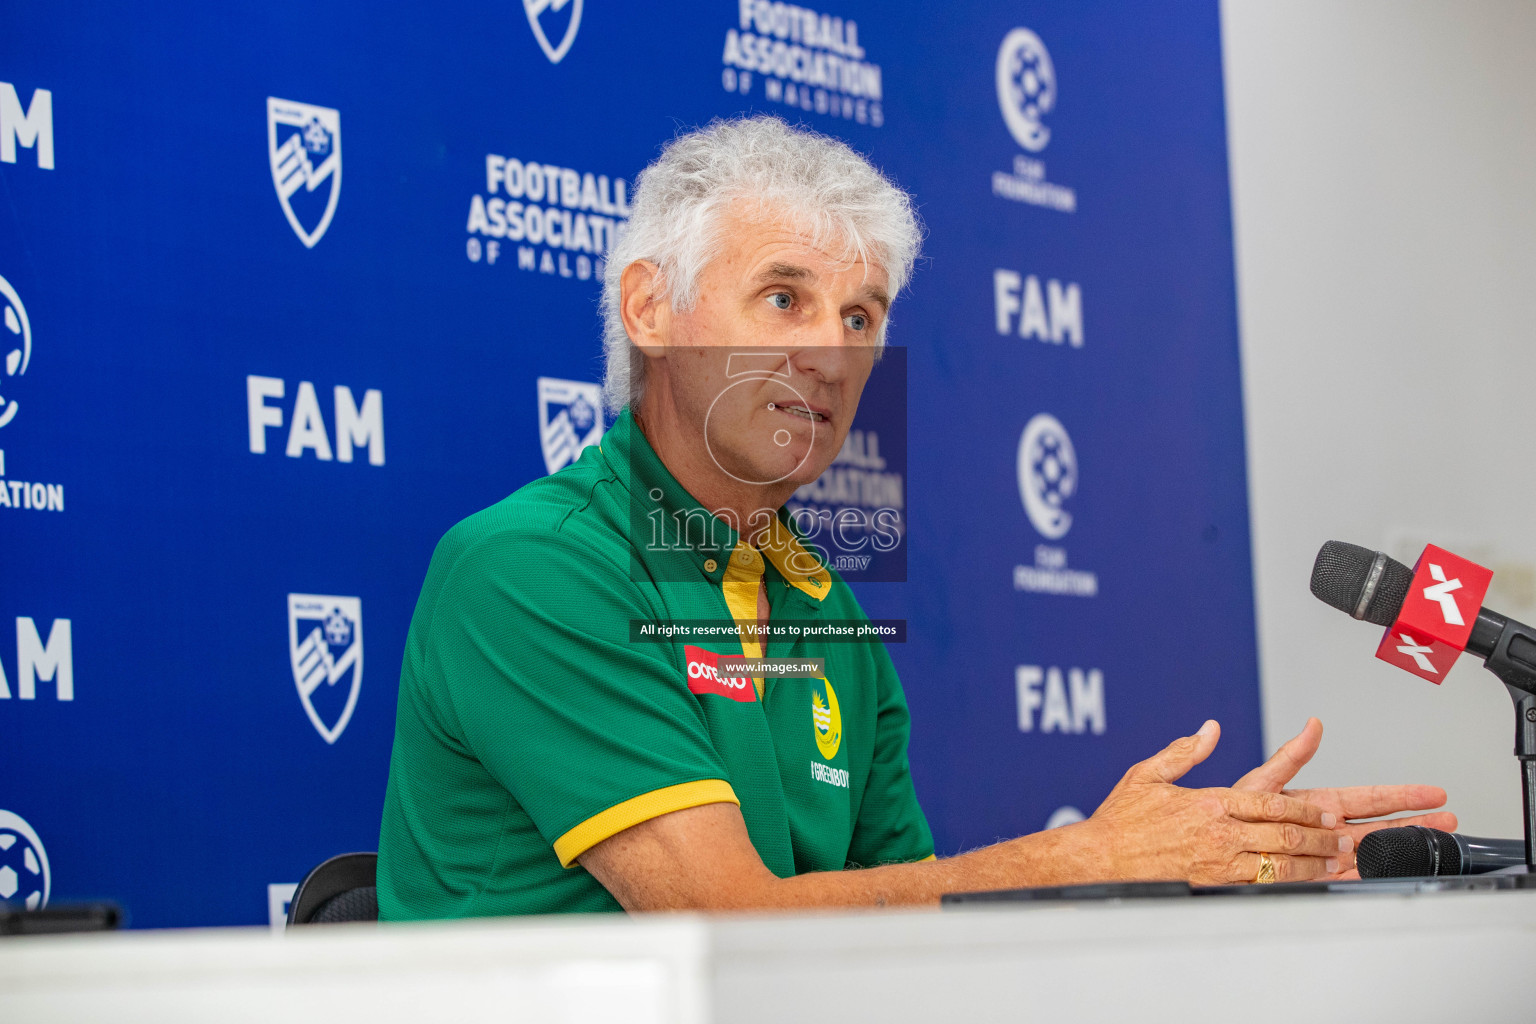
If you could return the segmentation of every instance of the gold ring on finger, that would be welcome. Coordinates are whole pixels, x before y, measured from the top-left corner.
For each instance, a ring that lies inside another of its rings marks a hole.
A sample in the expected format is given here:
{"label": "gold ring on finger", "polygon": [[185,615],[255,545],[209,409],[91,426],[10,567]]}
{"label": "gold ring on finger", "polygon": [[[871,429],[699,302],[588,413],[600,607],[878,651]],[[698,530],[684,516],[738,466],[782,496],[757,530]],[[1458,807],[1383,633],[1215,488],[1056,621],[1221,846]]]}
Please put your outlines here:
{"label": "gold ring on finger", "polygon": [[1277,881],[1276,869],[1275,864],[1269,854],[1260,852],[1259,857],[1260,862],[1257,875],[1254,880],[1255,884],[1271,884]]}

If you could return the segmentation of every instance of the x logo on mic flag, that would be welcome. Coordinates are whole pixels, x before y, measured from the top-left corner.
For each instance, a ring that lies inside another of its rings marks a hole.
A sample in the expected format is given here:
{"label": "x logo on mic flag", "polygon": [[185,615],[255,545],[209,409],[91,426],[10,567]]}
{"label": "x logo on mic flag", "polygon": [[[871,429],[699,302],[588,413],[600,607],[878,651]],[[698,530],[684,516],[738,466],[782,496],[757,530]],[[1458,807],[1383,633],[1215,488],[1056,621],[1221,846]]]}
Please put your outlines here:
{"label": "x logo on mic flag", "polygon": [[1435,683],[1441,682],[1467,643],[1492,578],[1492,571],[1436,546],[1428,544],[1416,564],[1414,577],[1396,621],[1388,628],[1378,648],[1377,657]]}

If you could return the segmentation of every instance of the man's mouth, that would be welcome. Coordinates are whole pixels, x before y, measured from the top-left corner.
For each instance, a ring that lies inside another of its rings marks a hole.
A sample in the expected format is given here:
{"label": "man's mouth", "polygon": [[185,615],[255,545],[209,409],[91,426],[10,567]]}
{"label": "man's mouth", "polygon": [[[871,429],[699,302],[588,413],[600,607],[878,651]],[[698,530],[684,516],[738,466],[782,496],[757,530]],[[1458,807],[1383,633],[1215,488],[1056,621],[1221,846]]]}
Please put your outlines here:
{"label": "man's mouth", "polygon": [[825,414],[800,404],[774,404],[777,409],[814,422],[829,422],[829,417]]}

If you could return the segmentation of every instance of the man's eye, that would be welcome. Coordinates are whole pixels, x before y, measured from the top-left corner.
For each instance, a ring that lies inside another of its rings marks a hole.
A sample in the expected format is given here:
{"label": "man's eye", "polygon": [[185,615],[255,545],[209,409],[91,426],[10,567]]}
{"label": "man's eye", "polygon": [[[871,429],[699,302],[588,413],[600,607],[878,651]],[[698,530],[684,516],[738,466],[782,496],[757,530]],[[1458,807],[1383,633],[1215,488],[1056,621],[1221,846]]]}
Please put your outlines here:
{"label": "man's eye", "polygon": [[781,310],[788,310],[792,305],[792,297],[787,293],[779,292],[781,293],[774,293],[768,297],[768,301],[777,308]]}
{"label": "man's eye", "polygon": [[853,314],[844,318],[844,325],[857,332],[862,332],[868,327],[868,318],[861,314]]}

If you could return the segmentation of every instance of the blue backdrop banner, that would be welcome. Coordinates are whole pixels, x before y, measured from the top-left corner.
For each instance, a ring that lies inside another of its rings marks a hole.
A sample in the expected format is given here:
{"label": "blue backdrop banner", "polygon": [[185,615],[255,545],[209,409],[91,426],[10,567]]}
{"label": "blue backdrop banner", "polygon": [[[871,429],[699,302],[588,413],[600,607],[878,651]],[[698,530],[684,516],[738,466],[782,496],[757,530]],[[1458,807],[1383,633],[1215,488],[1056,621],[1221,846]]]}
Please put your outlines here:
{"label": "blue backdrop banner", "polygon": [[915,195],[928,232],[925,255],[891,322],[893,347],[839,461],[794,501],[813,510],[894,508],[902,548],[849,575],[870,617],[907,621],[906,641],[890,646],[913,708],[913,771],[942,855],[1088,814],[1130,764],[1215,716],[1226,737],[1195,783],[1230,782],[1260,756],[1259,707],[1218,14],[1210,2],[947,5],[808,0],[817,7],[739,0],[650,5],[577,0],[113,5],[10,0],[0,41],[0,899],[28,904],[114,898],[139,926],[258,923],[280,914],[293,882],[331,853],[376,847],[405,631],[434,543],[452,523],[570,461],[604,432],[597,304],[605,254],[625,229],[634,176],[678,130],[741,112],[769,112],[845,139]]}

